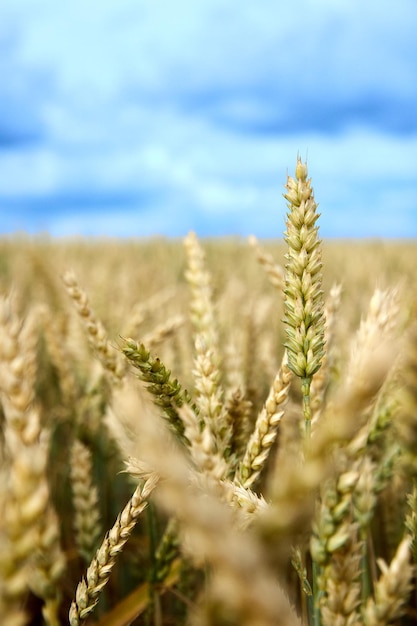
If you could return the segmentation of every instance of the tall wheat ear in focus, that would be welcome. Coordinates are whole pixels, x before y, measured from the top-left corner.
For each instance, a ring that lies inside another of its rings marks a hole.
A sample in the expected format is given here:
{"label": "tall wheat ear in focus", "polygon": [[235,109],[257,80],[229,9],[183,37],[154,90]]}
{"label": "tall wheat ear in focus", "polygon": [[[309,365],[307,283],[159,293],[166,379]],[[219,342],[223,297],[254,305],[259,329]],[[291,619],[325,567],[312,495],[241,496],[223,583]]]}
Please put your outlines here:
{"label": "tall wheat ear in focus", "polygon": [[284,294],[285,314],[284,321],[286,325],[288,361],[288,365],[292,372],[301,379],[304,407],[305,425],[308,436],[311,430],[310,388],[313,375],[319,370],[324,354],[324,300],[322,286],[322,260],[321,245],[316,224],[319,216],[308,174],[307,165],[298,158],[296,168],[295,179],[289,176],[286,185],[287,191],[284,196],[288,202],[287,227],[285,238],[288,246]]}

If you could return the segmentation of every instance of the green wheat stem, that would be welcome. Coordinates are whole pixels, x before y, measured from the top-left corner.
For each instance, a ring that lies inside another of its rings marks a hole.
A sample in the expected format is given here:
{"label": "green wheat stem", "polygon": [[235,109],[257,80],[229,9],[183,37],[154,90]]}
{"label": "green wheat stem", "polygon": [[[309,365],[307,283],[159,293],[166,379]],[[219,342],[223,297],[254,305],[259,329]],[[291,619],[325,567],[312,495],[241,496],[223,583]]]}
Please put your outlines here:
{"label": "green wheat stem", "polygon": [[156,560],[156,534],[155,530],[156,522],[152,503],[149,503],[147,509],[147,516],[149,539],[149,552],[151,567],[150,565],[149,586],[149,602],[148,604],[147,619],[150,626],[154,620],[153,616],[155,612],[156,602],[156,595],[155,586],[157,565]]}
{"label": "green wheat stem", "polygon": [[312,418],[311,409],[311,400],[310,393],[312,377],[306,377],[302,379],[302,383],[301,387],[303,399],[303,412],[305,424],[305,434],[306,444],[309,445],[311,438],[311,416]]}
{"label": "green wheat stem", "polygon": [[152,583],[156,580],[157,561],[156,560],[156,534],[155,530],[156,524],[155,514],[153,508],[153,504],[149,502],[147,509],[147,517],[149,537],[149,552],[151,565],[150,572],[150,579]]}
{"label": "green wheat stem", "polygon": [[361,532],[362,547],[361,568],[361,592],[363,605],[365,605],[371,593],[371,588],[369,566],[368,554],[367,543],[367,530],[362,527]]}

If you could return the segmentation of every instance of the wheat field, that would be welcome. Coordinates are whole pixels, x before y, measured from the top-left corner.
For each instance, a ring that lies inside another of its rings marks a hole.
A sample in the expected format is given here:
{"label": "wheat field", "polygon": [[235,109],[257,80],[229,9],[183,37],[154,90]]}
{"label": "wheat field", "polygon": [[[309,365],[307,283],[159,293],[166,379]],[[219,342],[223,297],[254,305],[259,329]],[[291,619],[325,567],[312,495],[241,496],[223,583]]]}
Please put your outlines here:
{"label": "wheat field", "polygon": [[276,240],[200,239],[192,232],[182,240],[98,240],[16,236],[0,239],[0,368],[1,425],[0,608],[1,626],[97,624],[101,626],[167,625],[224,626],[372,626],[417,623],[415,564],[417,560],[417,247],[415,241],[320,241],[320,219],[306,165],[298,161],[294,177],[288,177],[284,202],[287,206],[286,225],[277,217]]}

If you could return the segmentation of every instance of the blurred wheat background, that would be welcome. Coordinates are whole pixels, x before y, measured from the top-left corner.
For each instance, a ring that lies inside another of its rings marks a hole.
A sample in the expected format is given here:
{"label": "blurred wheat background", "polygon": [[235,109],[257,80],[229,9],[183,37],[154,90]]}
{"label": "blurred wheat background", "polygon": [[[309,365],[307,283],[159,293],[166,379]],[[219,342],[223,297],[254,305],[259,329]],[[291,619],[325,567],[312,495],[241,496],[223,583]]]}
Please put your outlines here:
{"label": "blurred wheat background", "polygon": [[417,618],[415,578],[417,511],[417,414],[416,247],[413,241],[320,241],[315,226],[315,205],[301,168],[297,180],[287,179],[288,220],[285,240],[199,239],[192,233],[182,240],[151,239],[135,241],[9,237],[0,241],[1,304],[0,308],[1,424],[0,606],[3,626],[97,623],[101,626],[144,624],[265,625],[413,624]]}

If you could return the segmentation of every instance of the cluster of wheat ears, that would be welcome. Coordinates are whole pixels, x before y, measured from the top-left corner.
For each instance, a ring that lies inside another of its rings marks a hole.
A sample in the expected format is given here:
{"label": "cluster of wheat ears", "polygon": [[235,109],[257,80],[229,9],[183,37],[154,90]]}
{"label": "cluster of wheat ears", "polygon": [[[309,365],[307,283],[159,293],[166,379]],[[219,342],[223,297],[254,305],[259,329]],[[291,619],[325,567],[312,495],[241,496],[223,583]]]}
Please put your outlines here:
{"label": "cluster of wheat ears", "polygon": [[[259,275],[246,286],[238,278],[242,252],[227,265],[217,258],[218,281],[214,281],[206,251],[193,232],[184,239],[184,268],[177,248],[170,267],[160,257],[157,242],[133,261],[130,273],[109,271],[105,258],[92,255],[81,263],[76,244],[72,260],[80,269],[61,272],[48,256],[48,247],[4,241],[0,269],[4,284],[15,282],[0,300],[1,479],[0,484],[0,626],[83,624],[87,622],[107,626],[189,624],[195,626],[369,626],[417,623],[414,565],[417,561],[417,327],[415,297],[406,281],[387,287],[377,286],[368,298],[364,283],[356,279],[350,316],[344,315],[344,278],[357,260],[347,257],[326,291],[317,208],[306,164],[297,159],[295,178],[288,176],[284,196],[288,204],[283,265],[252,236],[247,248],[263,267],[253,264]],[[95,307],[80,284],[93,274],[96,286]],[[159,289],[161,276],[169,270],[176,284]],[[372,253],[357,272],[372,274]],[[132,253],[128,243],[117,248],[119,258]]]}

